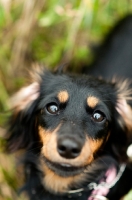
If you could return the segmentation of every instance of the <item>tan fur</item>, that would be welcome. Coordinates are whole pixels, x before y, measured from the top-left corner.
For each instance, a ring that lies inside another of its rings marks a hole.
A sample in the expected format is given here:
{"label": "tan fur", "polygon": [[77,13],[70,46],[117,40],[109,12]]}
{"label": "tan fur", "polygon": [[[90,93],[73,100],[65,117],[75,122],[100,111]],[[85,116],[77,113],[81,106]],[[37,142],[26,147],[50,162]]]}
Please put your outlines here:
{"label": "tan fur", "polygon": [[[104,140],[93,140],[87,137],[86,136],[86,141],[79,156],[77,158],[71,159],[67,159],[60,156],[57,151],[57,132],[59,129],[61,125],[59,125],[53,132],[45,130],[40,125],[39,128],[39,132],[40,138],[43,144],[43,146],[41,150],[41,154],[45,156],[46,158],[52,162],[63,164],[68,164],[72,166],[81,167],[86,166],[90,164],[94,158],[94,154],[102,144]],[[46,162],[45,164],[43,158],[41,161],[41,169],[44,173],[44,177],[42,181],[45,187],[49,190],[56,193],[58,192],[63,193],[61,192],[66,192],[71,184],[78,183],[85,181],[85,170],[84,172],[74,176],[68,177],[62,177],[58,175],[47,167]]]}
{"label": "tan fur", "polygon": [[74,176],[70,177],[62,177],[56,174],[52,171],[43,163],[42,164],[42,170],[44,171],[45,175],[43,180],[42,181],[45,187],[49,190],[55,193],[62,193],[68,191],[70,185],[76,183],[76,184],[85,181],[86,176],[85,175],[84,173]]}
{"label": "tan fur", "polygon": [[27,79],[30,80],[30,84],[29,85],[22,88],[8,100],[7,104],[9,107],[9,109],[15,109],[14,114],[15,112],[15,115],[20,111],[25,109],[29,107],[33,102],[35,100],[39,97],[40,93],[40,86],[41,78],[41,74],[44,73],[44,69],[41,65],[35,64],[32,66],[32,70],[31,67],[28,73],[30,77],[30,78]]}
{"label": "tan fur", "polygon": [[131,80],[127,79],[123,80],[115,78],[113,78],[112,82],[114,83],[117,89],[118,98],[119,100],[121,99],[128,100],[132,100],[132,88],[130,86],[132,82]]}
{"label": "tan fur", "polygon": [[99,102],[99,99],[93,96],[89,96],[87,99],[87,103],[89,107],[94,108],[95,108],[95,105],[96,107]]}
{"label": "tan fur", "polygon": [[93,154],[100,148],[103,143],[103,139],[93,140],[94,139],[89,139],[89,142],[91,150]]}
{"label": "tan fur", "polygon": [[[131,132],[132,130],[132,107],[131,109],[130,105],[127,104],[126,100],[118,100],[116,110],[117,108],[117,110],[122,117],[129,132]],[[122,120],[120,123],[120,120],[119,122],[122,126]]]}
{"label": "tan fur", "polygon": [[30,82],[36,82],[40,83],[41,81],[41,75],[44,74],[44,67],[43,66],[38,64],[39,63],[34,63],[31,68],[30,68],[28,72],[30,79],[29,78]]}
{"label": "tan fur", "polygon": [[39,132],[41,139],[43,143],[43,146],[41,152],[46,158],[53,162],[62,163],[71,165],[75,166],[79,167],[78,166],[82,167],[90,163],[92,163],[91,162],[93,158],[93,153],[91,149],[90,148],[89,141],[87,138],[86,141],[79,156],[76,158],[72,159],[68,159],[61,157],[57,151],[57,136],[56,132],[58,131],[59,127],[57,128],[52,132],[44,130],[42,127],[39,127]]}
{"label": "tan fur", "polygon": [[69,95],[67,91],[66,90],[64,91],[60,91],[57,96],[60,102],[63,103],[67,102],[69,98]]}
{"label": "tan fur", "polygon": [[77,158],[71,159],[67,159],[62,157],[58,154],[57,147],[57,136],[56,132],[58,131],[60,127],[58,127],[52,132],[44,130],[42,127],[39,127],[39,134],[41,138],[43,145],[41,152],[46,158],[53,162],[61,163],[66,164],[72,165],[73,166],[82,167],[87,165],[91,163],[94,158],[94,153],[99,149],[103,142],[103,140],[93,140],[87,137],[84,145],[80,154]]}
{"label": "tan fur", "polygon": [[[122,119],[118,119],[118,121],[122,127],[123,128],[127,127],[128,132],[131,132],[132,130],[132,109],[129,104],[128,106],[127,100],[128,101],[129,99],[131,102],[132,98],[132,89],[131,87],[132,81],[128,79],[122,80],[120,80],[115,77],[114,77],[112,81],[115,84],[117,92],[117,98],[118,98],[117,102],[116,109],[118,112],[122,117]],[[125,125],[123,123],[124,121]]]}
{"label": "tan fur", "polygon": [[40,91],[39,92],[40,88],[39,83],[35,82],[26,87],[24,87],[20,90],[14,95],[9,99],[8,104],[10,108],[11,109],[15,109],[15,111],[13,112],[18,113],[20,111],[25,109],[31,105],[33,101],[37,99],[39,97]]}

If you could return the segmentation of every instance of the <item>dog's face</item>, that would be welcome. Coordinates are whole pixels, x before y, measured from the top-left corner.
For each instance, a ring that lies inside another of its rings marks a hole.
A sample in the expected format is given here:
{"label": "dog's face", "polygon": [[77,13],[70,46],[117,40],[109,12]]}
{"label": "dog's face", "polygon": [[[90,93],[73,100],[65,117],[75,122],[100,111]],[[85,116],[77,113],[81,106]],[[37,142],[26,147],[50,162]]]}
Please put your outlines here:
{"label": "dog's face", "polygon": [[[24,96],[26,96],[25,100],[20,100],[18,104],[15,105],[16,109],[15,116],[12,121],[10,131],[12,132],[9,140],[9,144],[12,149],[21,149],[19,148],[35,149],[38,143],[39,148],[38,149],[40,160],[40,167],[45,176],[43,181],[47,188],[53,190],[61,192],[68,187],[68,185],[75,181],[84,180],[84,172],[91,163],[99,156],[105,153],[104,149],[109,147],[109,150],[112,151],[113,146],[119,145],[119,148],[127,143],[127,136],[124,132],[132,128],[130,125],[130,113],[127,117],[127,123],[126,120],[125,113],[126,107],[131,112],[125,98],[128,90],[126,87],[127,83],[120,91],[118,87],[115,83],[107,83],[104,81],[87,76],[78,76],[60,75],[44,72],[41,76],[40,82],[34,87],[28,88],[29,92]],[[26,88],[17,95],[22,97]],[[54,184],[53,176],[58,182]],[[122,95],[122,101],[119,100]]]}
{"label": "dog's face", "polygon": [[104,145],[108,138],[110,133],[112,112],[115,112],[114,105],[111,100],[111,96],[113,96],[113,102],[117,100],[114,99],[114,95],[108,95],[113,92],[109,86],[105,82],[101,81],[88,77],[82,76],[84,77],[51,76],[49,85],[45,77],[41,87],[40,100],[38,106],[39,113],[37,118],[38,124],[38,133],[43,146],[41,152],[47,166],[58,174],[62,176],[66,176],[78,174],[82,170],[89,164],[91,163],[94,158],[95,153]]}

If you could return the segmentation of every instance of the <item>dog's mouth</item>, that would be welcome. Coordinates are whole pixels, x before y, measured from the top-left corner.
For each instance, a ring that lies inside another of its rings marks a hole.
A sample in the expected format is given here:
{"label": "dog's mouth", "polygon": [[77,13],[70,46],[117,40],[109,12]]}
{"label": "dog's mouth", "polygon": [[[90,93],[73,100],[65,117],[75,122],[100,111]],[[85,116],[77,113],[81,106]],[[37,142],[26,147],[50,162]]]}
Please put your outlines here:
{"label": "dog's mouth", "polygon": [[64,177],[73,176],[74,176],[81,173],[85,170],[86,167],[84,166],[74,166],[70,164],[65,163],[61,163],[53,162],[49,160],[45,157],[43,155],[43,160],[44,162],[51,171],[52,169],[52,171],[60,176]]}

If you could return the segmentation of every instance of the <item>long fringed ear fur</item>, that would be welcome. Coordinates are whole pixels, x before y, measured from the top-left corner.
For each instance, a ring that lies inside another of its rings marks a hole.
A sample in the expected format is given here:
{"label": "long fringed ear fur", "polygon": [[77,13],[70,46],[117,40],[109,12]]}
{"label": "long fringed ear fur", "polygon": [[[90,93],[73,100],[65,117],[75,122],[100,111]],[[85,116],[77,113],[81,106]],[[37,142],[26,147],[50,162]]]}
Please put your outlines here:
{"label": "long fringed ear fur", "polygon": [[128,133],[132,133],[132,106],[131,108],[132,104],[132,83],[128,80],[127,79],[123,81],[118,81],[116,85],[117,91],[117,102],[116,109],[118,113],[119,113],[122,118],[124,122],[123,124],[123,122],[119,120],[120,125],[124,128],[126,128],[126,130]]}
{"label": "long fringed ear fur", "polygon": [[132,107],[131,109],[132,101],[132,91],[131,84],[129,80],[120,81],[118,80],[114,80],[114,85],[116,92],[117,99],[116,103],[116,107],[117,115],[116,115],[114,120],[115,120],[114,124],[112,128],[113,130],[112,139],[110,140],[114,154],[121,160],[126,160],[127,158],[126,152],[128,147],[132,142]]}
{"label": "long fringed ear fur", "polygon": [[40,93],[41,74],[45,71],[41,68],[35,68],[35,66],[31,73],[31,80],[33,83],[28,86],[23,88],[12,97],[9,101],[9,105],[12,110],[12,115],[10,118],[9,123],[8,121],[9,127],[6,135],[7,141],[6,150],[10,152],[12,152],[25,148],[29,148],[33,145],[35,141],[38,141],[37,126],[36,116],[37,112],[36,108]]}
{"label": "long fringed ear fur", "polygon": [[21,89],[12,99],[12,103],[11,103],[14,108],[14,111],[9,121],[9,127],[7,141],[7,150],[13,152],[20,149],[25,148],[29,148],[29,147],[34,140],[35,142],[36,136],[37,138],[35,127],[35,110],[37,99],[39,95],[39,93],[36,86],[38,86],[37,83],[33,83],[33,84]]}
{"label": "long fringed ear fur", "polygon": [[63,64],[57,67],[54,72],[57,74],[63,74],[66,70],[67,72],[68,63],[64,63],[66,64]]}

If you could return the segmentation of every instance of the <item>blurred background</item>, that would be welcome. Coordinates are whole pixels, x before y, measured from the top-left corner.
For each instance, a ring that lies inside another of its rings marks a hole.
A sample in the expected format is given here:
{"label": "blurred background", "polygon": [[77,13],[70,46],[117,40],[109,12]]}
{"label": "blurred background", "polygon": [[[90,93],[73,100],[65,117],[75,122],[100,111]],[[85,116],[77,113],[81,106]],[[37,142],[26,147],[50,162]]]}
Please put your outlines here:
{"label": "blurred background", "polygon": [[[3,146],[4,142],[3,138],[5,131],[5,122],[10,114],[7,102],[7,99],[25,83],[25,76],[27,69],[29,70],[34,63],[38,62],[51,69],[53,69],[60,65],[65,63],[69,64],[72,71],[81,71],[81,67],[85,65],[85,66],[90,64],[94,58],[93,51],[100,44],[104,37],[110,30],[118,20],[122,18],[128,14],[132,13],[132,0],[72,0],[70,1],[64,0],[0,0],[0,200],[13,200],[17,199],[21,200],[26,198],[22,196],[18,198],[16,193],[17,189],[22,183],[21,173],[18,174],[15,165],[14,156],[10,156],[3,153]],[[132,191],[123,199],[128,200],[132,200]]]}

